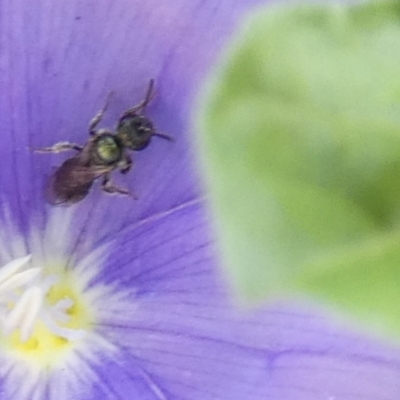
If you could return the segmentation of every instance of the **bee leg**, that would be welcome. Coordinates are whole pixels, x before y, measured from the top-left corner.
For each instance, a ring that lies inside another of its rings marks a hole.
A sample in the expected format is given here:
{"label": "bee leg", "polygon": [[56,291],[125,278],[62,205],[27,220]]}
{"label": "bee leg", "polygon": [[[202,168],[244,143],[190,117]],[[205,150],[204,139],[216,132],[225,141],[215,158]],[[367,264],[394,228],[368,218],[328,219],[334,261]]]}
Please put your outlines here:
{"label": "bee leg", "polygon": [[50,147],[43,148],[39,149],[34,149],[35,152],[40,153],[49,153],[47,152],[53,153],[57,153],[70,150],[82,151],[83,147],[77,144],[66,142],[59,142]]}
{"label": "bee leg", "polygon": [[132,158],[127,154],[125,154],[123,159],[122,160],[119,165],[120,172],[123,174],[125,174],[129,172],[132,167],[133,163]]}
{"label": "bee leg", "polygon": [[115,194],[127,195],[136,199],[136,197],[132,193],[125,189],[120,188],[116,186],[112,183],[111,182],[109,174],[105,174],[103,179],[102,186],[101,185],[102,190],[106,192],[106,193]]}
{"label": "bee leg", "polygon": [[94,135],[96,126],[99,124],[102,119],[103,116],[108,107],[109,103],[110,100],[114,92],[110,91],[107,96],[106,101],[103,107],[92,119],[89,124],[89,131],[90,135]]}
{"label": "bee leg", "polygon": [[137,115],[138,113],[142,114],[145,110],[146,106],[151,102],[155,95],[154,89],[153,91],[154,85],[154,79],[151,79],[148,87],[145,99],[140,102],[140,103],[129,109],[124,112],[121,117],[120,120],[126,117],[133,116]]}

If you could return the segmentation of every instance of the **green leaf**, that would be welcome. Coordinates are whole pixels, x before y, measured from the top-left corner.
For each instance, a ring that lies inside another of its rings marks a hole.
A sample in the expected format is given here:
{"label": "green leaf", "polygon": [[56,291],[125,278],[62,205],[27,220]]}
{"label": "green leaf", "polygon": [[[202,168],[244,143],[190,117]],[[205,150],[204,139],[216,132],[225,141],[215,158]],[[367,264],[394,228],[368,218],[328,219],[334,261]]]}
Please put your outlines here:
{"label": "green leaf", "polygon": [[278,294],[298,292],[325,300],[363,320],[372,321],[380,329],[400,332],[400,3],[396,1],[377,1],[358,5],[332,4],[313,4],[259,9],[247,19],[209,80],[198,108],[197,121],[200,153],[216,232],[224,260],[236,286],[249,299],[258,299]]}

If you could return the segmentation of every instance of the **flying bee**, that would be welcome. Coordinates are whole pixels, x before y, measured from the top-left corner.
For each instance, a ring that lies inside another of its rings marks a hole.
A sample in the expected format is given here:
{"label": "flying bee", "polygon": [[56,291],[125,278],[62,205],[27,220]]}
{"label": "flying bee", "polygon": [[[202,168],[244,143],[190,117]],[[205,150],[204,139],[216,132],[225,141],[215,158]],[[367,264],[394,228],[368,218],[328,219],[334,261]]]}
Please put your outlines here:
{"label": "flying bee", "polygon": [[46,148],[35,150],[40,153],[57,153],[70,150],[75,150],[77,154],[69,158],[55,171],[50,180],[46,193],[48,202],[53,205],[71,205],[80,201],[87,196],[95,180],[102,177],[101,189],[107,193],[133,196],[128,190],[120,188],[111,182],[111,172],[118,168],[123,175],[130,171],[133,164],[132,157],[128,154],[128,150],[135,151],[140,151],[148,146],[153,136],[158,136],[168,140],[173,141],[172,137],[156,131],[153,123],[145,114],[146,107],[154,97],[154,80],[152,79],[149,84],[145,98],[140,103],[124,112],[118,121],[116,131],[105,129],[96,129],[106,111],[112,92],[108,95],[105,105],[89,123],[89,139],[83,146],[68,142],[60,142]]}

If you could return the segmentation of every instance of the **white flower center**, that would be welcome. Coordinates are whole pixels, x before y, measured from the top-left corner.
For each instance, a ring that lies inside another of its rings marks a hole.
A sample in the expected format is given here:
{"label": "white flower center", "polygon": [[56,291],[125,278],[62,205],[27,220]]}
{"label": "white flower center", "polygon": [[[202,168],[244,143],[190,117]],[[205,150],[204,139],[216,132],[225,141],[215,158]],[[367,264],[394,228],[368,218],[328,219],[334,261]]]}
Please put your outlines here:
{"label": "white flower center", "polygon": [[38,321],[42,322],[50,332],[57,336],[71,341],[81,339],[85,332],[84,330],[67,328],[64,325],[69,322],[70,318],[68,311],[73,305],[73,301],[69,298],[64,298],[53,304],[48,304],[47,295],[52,287],[58,282],[58,278],[54,275],[44,277],[42,268],[26,268],[32,256],[26,256],[12,261],[0,269],[0,329],[5,336],[19,330],[21,342],[25,342],[31,337],[36,325]]}

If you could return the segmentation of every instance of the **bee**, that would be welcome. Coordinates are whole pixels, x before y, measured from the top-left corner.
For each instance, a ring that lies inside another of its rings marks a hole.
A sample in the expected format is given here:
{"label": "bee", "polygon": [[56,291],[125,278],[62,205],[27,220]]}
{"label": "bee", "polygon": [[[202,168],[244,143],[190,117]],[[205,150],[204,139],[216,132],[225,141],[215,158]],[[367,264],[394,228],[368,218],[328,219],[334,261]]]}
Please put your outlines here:
{"label": "bee", "polygon": [[50,179],[46,192],[47,201],[53,205],[71,205],[80,201],[87,196],[95,180],[102,178],[101,188],[105,193],[133,196],[128,190],[120,188],[111,182],[111,172],[117,169],[124,174],[128,173],[132,167],[133,161],[128,151],[141,151],[149,145],[153,136],[158,136],[173,142],[173,138],[168,135],[157,132],[153,123],[145,114],[146,108],[154,97],[154,80],[152,79],[149,84],[145,98],[138,104],[124,112],[118,121],[115,132],[108,129],[96,129],[107,109],[112,93],[110,92],[103,107],[89,123],[89,139],[83,146],[68,142],[59,142],[50,147],[34,150],[40,153],[57,153],[72,150],[78,152],[73,156],[67,159],[54,173]]}

